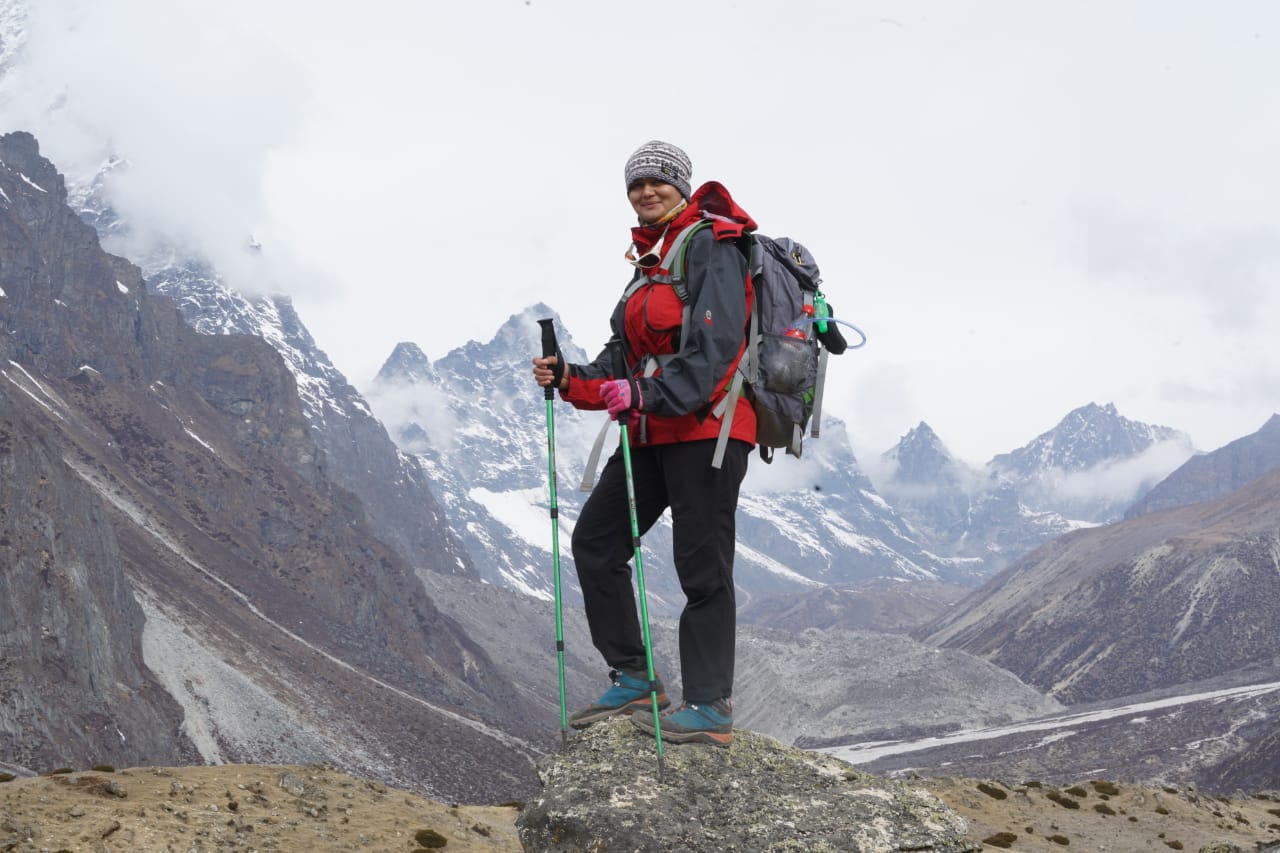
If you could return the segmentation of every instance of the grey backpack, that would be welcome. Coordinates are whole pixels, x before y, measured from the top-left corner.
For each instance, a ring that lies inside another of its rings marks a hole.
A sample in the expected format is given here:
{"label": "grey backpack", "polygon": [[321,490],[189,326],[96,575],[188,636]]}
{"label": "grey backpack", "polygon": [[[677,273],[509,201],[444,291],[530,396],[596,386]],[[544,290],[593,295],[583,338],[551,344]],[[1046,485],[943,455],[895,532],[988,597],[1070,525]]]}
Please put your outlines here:
{"label": "grey backpack", "polygon": [[[848,346],[827,308],[816,261],[806,247],[789,238],[772,238],[750,231],[737,242],[746,255],[754,292],[754,304],[750,319],[747,346],[727,392],[712,413],[723,419],[712,464],[719,468],[729,436],[734,410],[741,395],[751,402],[757,418],[756,443],[765,462],[771,463],[775,448],[800,458],[806,429],[815,439],[819,435],[822,398],[828,352],[842,354]],[[685,304],[681,345],[690,321],[689,297],[684,281],[685,270],[684,248],[694,233],[712,224],[706,220],[683,232],[674,262],[669,265],[672,285]]]}

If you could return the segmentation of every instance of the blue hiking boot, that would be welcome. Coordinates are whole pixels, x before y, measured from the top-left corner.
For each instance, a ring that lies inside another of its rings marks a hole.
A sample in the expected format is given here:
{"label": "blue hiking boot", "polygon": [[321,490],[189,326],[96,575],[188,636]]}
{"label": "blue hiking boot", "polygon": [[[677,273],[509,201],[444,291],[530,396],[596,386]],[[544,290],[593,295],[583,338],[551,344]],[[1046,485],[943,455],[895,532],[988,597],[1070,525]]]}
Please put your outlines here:
{"label": "blue hiking boot", "polygon": [[[627,671],[611,670],[610,675],[613,685],[594,702],[569,716],[569,725],[576,729],[583,729],[598,721],[614,716],[629,715],[638,710],[652,710],[652,701],[647,674],[643,671]],[[663,710],[671,704],[660,679],[655,675],[658,707]]]}
{"label": "blue hiking boot", "polygon": [[[733,740],[732,703],[727,699],[719,699],[709,703],[684,702],[678,710],[662,716],[660,722],[663,740],[675,743],[702,743],[729,748]],[[635,714],[630,718],[634,726],[650,734],[656,734],[652,715]]]}

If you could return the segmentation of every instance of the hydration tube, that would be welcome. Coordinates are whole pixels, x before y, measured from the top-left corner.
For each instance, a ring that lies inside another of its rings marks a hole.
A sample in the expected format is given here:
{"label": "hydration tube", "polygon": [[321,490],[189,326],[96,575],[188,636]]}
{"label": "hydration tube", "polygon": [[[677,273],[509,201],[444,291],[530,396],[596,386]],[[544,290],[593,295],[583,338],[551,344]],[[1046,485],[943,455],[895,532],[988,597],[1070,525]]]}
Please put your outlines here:
{"label": "hydration tube", "polygon": [[818,323],[835,323],[851,329],[857,333],[862,340],[856,344],[849,344],[847,348],[852,349],[862,348],[867,342],[867,336],[859,327],[850,322],[832,317],[803,317],[798,319],[791,325],[796,326]]}

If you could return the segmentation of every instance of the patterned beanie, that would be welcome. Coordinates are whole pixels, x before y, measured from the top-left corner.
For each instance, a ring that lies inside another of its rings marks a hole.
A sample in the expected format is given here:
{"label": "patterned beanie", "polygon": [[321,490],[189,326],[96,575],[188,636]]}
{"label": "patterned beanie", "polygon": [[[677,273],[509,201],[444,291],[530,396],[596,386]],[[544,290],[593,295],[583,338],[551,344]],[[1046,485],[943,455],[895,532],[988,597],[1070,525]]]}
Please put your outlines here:
{"label": "patterned beanie", "polygon": [[646,143],[634,152],[626,162],[625,171],[626,184],[628,191],[635,181],[645,178],[653,178],[674,186],[687,201],[692,192],[690,183],[692,171],[692,163],[687,154],[677,146],[657,140],[653,140]]}

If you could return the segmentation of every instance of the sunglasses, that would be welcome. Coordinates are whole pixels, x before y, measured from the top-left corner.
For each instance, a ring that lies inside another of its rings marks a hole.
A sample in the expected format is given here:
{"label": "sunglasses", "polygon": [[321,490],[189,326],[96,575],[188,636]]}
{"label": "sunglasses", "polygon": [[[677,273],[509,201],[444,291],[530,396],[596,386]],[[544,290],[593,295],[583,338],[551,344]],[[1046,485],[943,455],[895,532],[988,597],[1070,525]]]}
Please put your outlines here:
{"label": "sunglasses", "polygon": [[645,270],[652,269],[658,266],[662,259],[662,250],[668,230],[670,226],[669,223],[660,236],[653,248],[638,257],[634,254],[638,247],[633,243],[630,250],[627,254],[627,259],[632,265]]}

